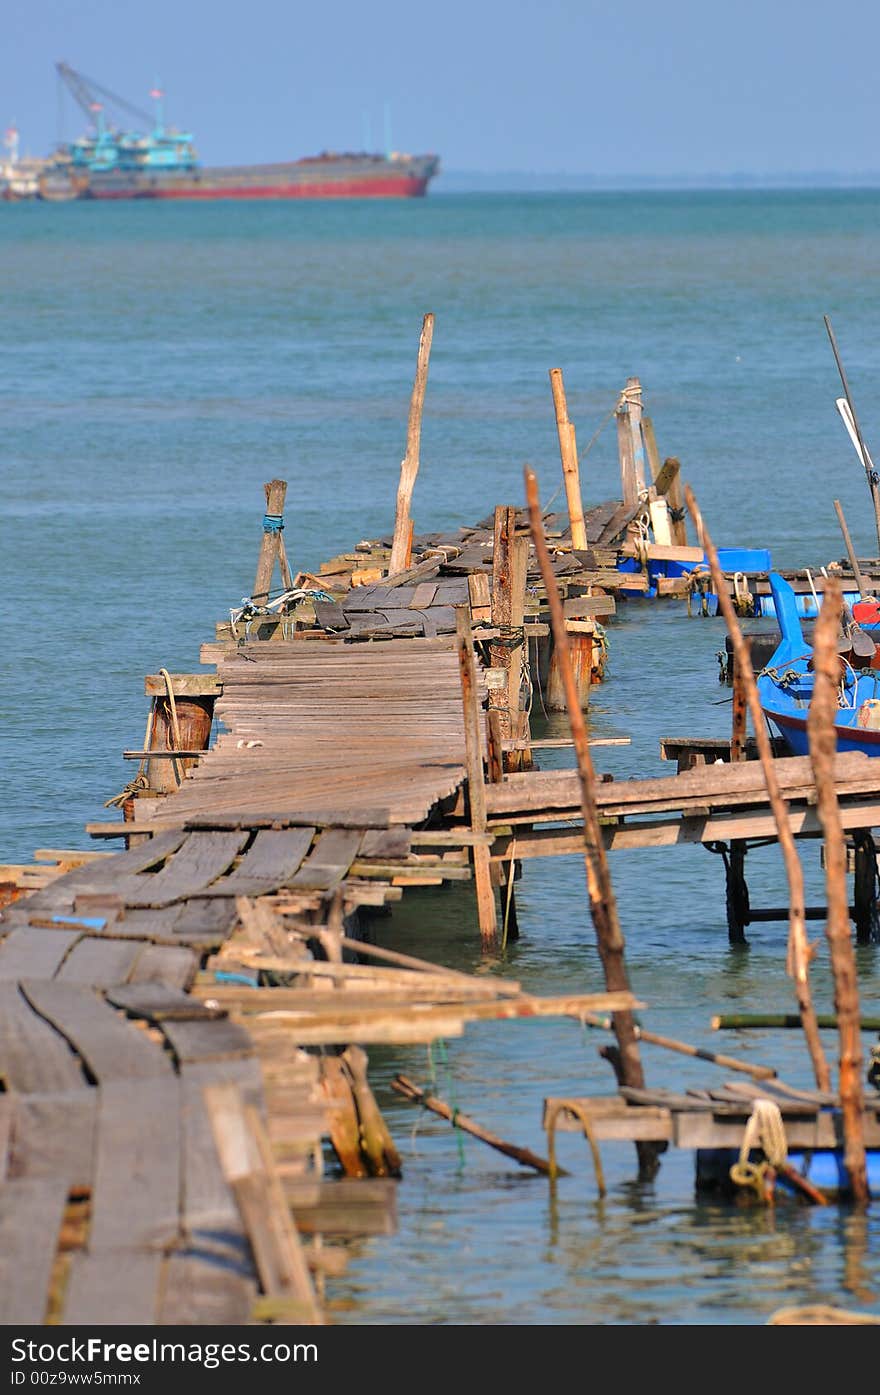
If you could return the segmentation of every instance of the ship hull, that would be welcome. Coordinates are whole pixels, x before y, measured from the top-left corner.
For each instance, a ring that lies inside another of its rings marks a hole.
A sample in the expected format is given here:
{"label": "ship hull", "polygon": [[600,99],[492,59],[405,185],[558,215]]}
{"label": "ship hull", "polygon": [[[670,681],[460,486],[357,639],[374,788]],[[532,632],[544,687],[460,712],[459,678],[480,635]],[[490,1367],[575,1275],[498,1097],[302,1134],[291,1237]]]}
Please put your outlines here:
{"label": "ship hull", "polygon": [[366,157],[362,160],[331,156],[276,165],[206,168],[183,171],[123,171],[91,172],[83,186],[81,197],[93,199],[161,199],[192,200],[247,199],[408,198],[424,196],[439,163],[433,155],[396,160]]}

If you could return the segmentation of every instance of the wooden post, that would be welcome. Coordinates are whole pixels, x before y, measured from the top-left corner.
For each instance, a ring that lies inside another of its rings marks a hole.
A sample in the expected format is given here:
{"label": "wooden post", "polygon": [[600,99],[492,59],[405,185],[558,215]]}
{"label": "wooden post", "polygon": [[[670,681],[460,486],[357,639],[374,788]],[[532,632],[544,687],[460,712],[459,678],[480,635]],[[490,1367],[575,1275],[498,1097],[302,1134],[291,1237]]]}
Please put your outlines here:
{"label": "wooden post", "polygon": [[622,501],[626,506],[635,506],[639,500],[639,491],[635,471],[635,465],[629,419],[629,404],[623,395],[615,413],[616,417],[618,444],[618,452],[620,465]]}
{"label": "wooden post", "polygon": [[828,578],[813,638],[814,686],[807,721],[810,757],[817,791],[817,812],[824,835],[828,917],[826,926],[834,983],[834,1003],[838,1021],[839,1043],[839,1085],[844,1137],[844,1161],[857,1205],[865,1206],[869,1200],[863,1127],[863,1101],[859,995],[846,883],[846,849],[834,779],[834,761],[837,747],[836,718],[839,663],[837,640],[843,603],[842,589],[838,578]]}
{"label": "wooden post", "polygon": [[407,569],[413,527],[410,515],[410,506],[419,463],[421,423],[434,323],[433,313],[427,313],[423,318],[418,353],[416,374],[411,396],[407,434],[406,452],[402,462],[397,495],[395,527],[387,575],[392,576]]}
{"label": "wooden post", "polygon": [[[595,775],[573,667],[568,654],[568,642],[563,609],[544,536],[536,476],[528,466],[524,472],[532,535],[547,593],[551,624],[566,692],[569,720],[578,769],[583,823],[585,866],[590,907],[607,991],[630,991],[624,955],[625,944],[619,921],[603,838],[594,797]],[[627,1086],[641,1088],[645,1084],[633,1015],[629,1010],[612,1013],[612,1022],[619,1050],[621,1078]],[[657,1148],[649,1143],[636,1143],[642,1173],[654,1174],[658,1166]]]}
{"label": "wooden post", "polygon": [[866,599],[870,593],[866,588],[853,545],[842,507],[836,498],[833,502],[842,533],[847,554],[856,584],[862,599]]}
{"label": "wooden post", "polygon": [[568,416],[561,368],[551,368],[550,375],[568,512],[569,516],[572,546],[576,550],[586,550],[587,546],[580,481],[575,428]]}
{"label": "wooden post", "polygon": [[641,430],[642,410],[641,383],[637,376],[627,378],[625,391],[628,407],[628,417],[632,443],[632,455],[636,484],[639,494],[643,494],[646,488],[645,453]]}
{"label": "wooden post", "polygon": [[675,457],[667,457],[655,482],[658,494],[662,494],[667,498],[673,545],[684,547],[688,546],[688,538],[680,469],[680,461]]}
{"label": "wooden post", "polygon": [[283,513],[287,484],[282,480],[274,480],[265,484],[266,508],[263,523],[263,535],[254,585],[251,598],[257,605],[265,605],[269,599],[276,559],[280,566],[283,584],[288,590],[293,587],[283,541]]}
{"label": "wooden post", "polygon": [[809,983],[809,966],[813,953],[806,936],[803,871],[788,817],[788,805],[782,796],[775,767],[772,747],[760,703],[748,643],[745,639],[725,584],[716,549],[704,523],[692,491],[686,486],[685,491],[688,508],[694,520],[698,536],[709,562],[713,586],[733,644],[733,661],[744,685],[769,799],[783,856],[789,889],[789,927],[787,971],[794,980],[801,1020],[818,1088],[824,1091],[830,1090],[830,1072],[821,1041]]}
{"label": "wooden post", "polygon": [[748,705],[746,687],[734,654],[732,665],[733,675],[732,720],[730,751],[730,762],[743,760],[746,737]]}
{"label": "wooden post", "polygon": [[660,461],[652,419],[647,416],[643,416],[641,424],[647,459],[652,481],[655,485],[660,471]]}
{"label": "wooden post", "polygon": [[[474,833],[485,833],[487,827],[480,714],[477,696],[476,665],[472,639],[469,608],[466,604],[456,607],[456,631],[461,680],[465,735],[465,745],[470,821]],[[472,861],[476,891],[479,926],[484,950],[495,948],[497,941],[497,919],[495,895],[492,883],[489,846],[481,841],[472,848]]]}
{"label": "wooden post", "polygon": [[489,711],[497,712],[503,739],[510,739],[512,731],[510,692],[511,646],[513,544],[516,516],[515,508],[508,506],[497,506],[495,510],[492,571],[491,608],[491,625],[501,631],[499,638],[489,644],[490,665],[493,669],[502,670],[509,676],[504,686],[492,686],[489,691]]}

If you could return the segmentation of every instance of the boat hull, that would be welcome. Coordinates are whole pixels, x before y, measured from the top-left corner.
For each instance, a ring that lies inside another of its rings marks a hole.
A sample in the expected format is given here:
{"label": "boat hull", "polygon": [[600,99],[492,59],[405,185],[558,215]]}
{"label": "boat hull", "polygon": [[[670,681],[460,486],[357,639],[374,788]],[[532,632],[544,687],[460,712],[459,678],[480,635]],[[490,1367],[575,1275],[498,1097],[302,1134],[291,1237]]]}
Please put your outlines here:
{"label": "boat hull", "polygon": [[[793,713],[780,711],[763,702],[762,707],[766,720],[786,744],[794,755],[810,755],[806,716],[801,717]],[[872,756],[880,756],[880,731],[854,726],[849,726],[837,721],[835,725],[837,748],[840,753],[859,752]]]}
{"label": "boat hull", "polygon": [[440,162],[433,156],[384,159],[380,157],[329,157],[273,165],[142,171],[92,171],[82,185],[82,198],[102,200],[141,199],[185,200],[250,199],[411,198],[424,196]]}

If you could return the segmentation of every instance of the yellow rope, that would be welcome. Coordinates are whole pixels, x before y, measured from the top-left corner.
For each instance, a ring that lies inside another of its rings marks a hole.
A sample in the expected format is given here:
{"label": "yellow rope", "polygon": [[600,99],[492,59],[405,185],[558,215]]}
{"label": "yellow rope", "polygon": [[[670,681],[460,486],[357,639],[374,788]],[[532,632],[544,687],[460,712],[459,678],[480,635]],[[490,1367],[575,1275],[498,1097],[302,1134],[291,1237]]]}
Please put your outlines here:
{"label": "yellow rope", "polygon": [[555,1145],[557,1119],[561,1113],[568,1113],[575,1116],[582,1125],[583,1132],[591,1151],[599,1196],[605,1196],[607,1190],[599,1152],[592,1132],[591,1121],[585,1107],[576,1100],[570,1099],[560,1099],[550,1102],[545,1126],[547,1134],[548,1158],[551,1180],[555,1180],[558,1174]]}
{"label": "yellow rope", "polygon": [[[768,1198],[765,1185],[765,1176],[770,1169],[777,1171],[787,1164],[788,1150],[783,1120],[778,1104],[767,1098],[757,1097],[753,1102],[753,1108],[744,1131],[738,1161],[730,1167],[730,1176],[735,1185],[755,1191],[760,1200],[766,1202]],[[750,1161],[750,1153],[758,1148],[764,1155],[764,1161],[756,1163]]]}
{"label": "yellow rope", "polygon": [[[158,671],[165,680],[167,699],[170,711],[173,742],[172,749],[181,750],[182,745],[171,676],[165,667]],[[179,786],[183,782],[179,761],[175,759],[172,762],[176,782]]]}

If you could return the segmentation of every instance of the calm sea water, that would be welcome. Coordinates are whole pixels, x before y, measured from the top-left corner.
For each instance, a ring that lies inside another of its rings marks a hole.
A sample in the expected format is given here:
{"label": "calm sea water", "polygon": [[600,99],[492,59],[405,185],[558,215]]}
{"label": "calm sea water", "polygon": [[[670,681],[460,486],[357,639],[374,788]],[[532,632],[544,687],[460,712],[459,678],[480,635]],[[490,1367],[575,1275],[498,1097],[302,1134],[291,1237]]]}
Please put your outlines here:
{"label": "calm sea water", "polygon": [[[0,665],[3,742],[0,861],[30,861],[35,848],[92,846],[82,831],[133,773],[120,752],[143,742],[145,673],[198,668],[199,646],[253,584],[266,479],[289,481],[286,538],[293,568],[310,569],[358,540],[389,532],[422,314],[436,314],[414,515],[420,532],[478,520],[499,503],[522,503],[524,463],[536,469],[546,502],[560,478],[548,369],[561,366],[581,450],[607,417],[627,376],[639,375],[662,455],[678,455],[717,544],[769,547],[777,566],[819,566],[844,554],[832,500],[840,499],[860,555],[878,552],[865,479],[833,404],[841,389],[822,317],[831,316],[868,446],[880,438],[880,195],[878,191],[430,196],[414,203],[251,206],[4,206],[0,219],[4,322],[0,353],[4,432],[1,564],[5,630]],[[544,1096],[611,1092],[614,1083],[591,1035],[569,1021],[475,1025],[443,1051],[371,1049],[371,1078],[403,1157],[397,1234],[356,1244],[347,1276],[327,1287],[333,1321],[362,1324],[761,1324],[781,1305],[820,1301],[880,1314],[880,1221],[838,1207],[751,1212],[707,1204],[695,1196],[692,1154],[670,1149],[653,1183],[638,1184],[631,1144],[602,1146],[608,1193],[600,1200],[584,1140],[562,1134],[559,1160],[570,1172],[553,1187],[399,1099],[389,1081],[403,1070],[503,1137],[545,1153],[541,1119]],[[748,950],[728,947],[720,859],[694,848],[611,857],[632,986],[647,1004],[643,1024],[667,1035],[774,1065],[792,1084],[812,1083],[799,1032],[710,1032],[718,1010],[792,1010],[781,922],[752,926]],[[598,767],[618,776],[662,774],[661,735],[725,735],[731,714],[717,677],[722,621],[688,617],[683,605],[630,602],[610,624],[608,680],[593,692],[592,732],[632,740],[594,753]],[[502,959],[482,966],[472,900],[466,889],[414,895],[377,929],[385,944],[515,979],[537,994],[598,990],[602,984],[579,858],[530,863],[517,889],[522,937]],[[730,1072],[644,1046],[647,1082],[676,1088],[723,1081]],[[614,426],[606,424],[582,465],[587,503],[618,495]],[[787,896],[777,849],[749,854],[753,904],[783,905]],[[878,948],[857,950],[863,1006],[877,1011]],[[833,1001],[820,925],[813,987],[821,1010]],[[803,847],[809,900],[822,899],[818,845]]]}

